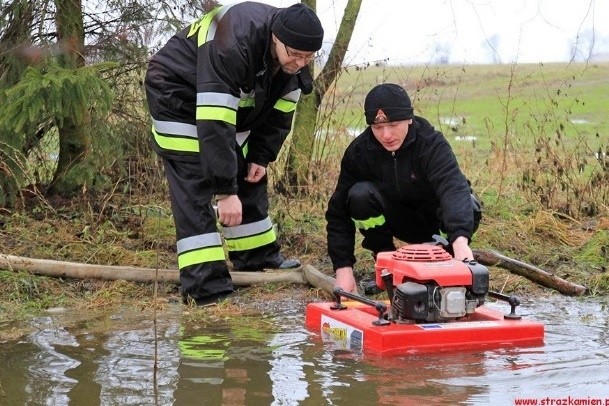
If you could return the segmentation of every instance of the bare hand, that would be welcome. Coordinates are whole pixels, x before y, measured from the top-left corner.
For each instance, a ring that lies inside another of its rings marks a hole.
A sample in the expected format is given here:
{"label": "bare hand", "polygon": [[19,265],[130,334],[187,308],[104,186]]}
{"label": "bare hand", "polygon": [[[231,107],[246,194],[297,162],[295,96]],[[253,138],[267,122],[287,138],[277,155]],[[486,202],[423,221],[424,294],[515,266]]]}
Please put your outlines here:
{"label": "bare hand", "polygon": [[222,225],[231,227],[241,224],[242,220],[242,205],[240,200],[237,195],[231,195],[223,199],[217,201],[218,219]]}
{"label": "bare hand", "polygon": [[246,181],[252,183],[256,183],[260,181],[266,174],[266,168],[263,166],[253,163],[248,163],[248,173],[246,177],[245,178]]}
{"label": "bare hand", "polygon": [[463,236],[456,238],[452,245],[454,256],[454,258],[460,261],[468,260],[470,261],[474,260],[473,254],[471,249],[468,244],[468,239]]}
{"label": "bare hand", "polygon": [[353,268],[349,267],[344,267],[336,269],[336,278],[334,288],[342,288],[345,292],[351,293],[358,294],[356,282],[353,273]]}

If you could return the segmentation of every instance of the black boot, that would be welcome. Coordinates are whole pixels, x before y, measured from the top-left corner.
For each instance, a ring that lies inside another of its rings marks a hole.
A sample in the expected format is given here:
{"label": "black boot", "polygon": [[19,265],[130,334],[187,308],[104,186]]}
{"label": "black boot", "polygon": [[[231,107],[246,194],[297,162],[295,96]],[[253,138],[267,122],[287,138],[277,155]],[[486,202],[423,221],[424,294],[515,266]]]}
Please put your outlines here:
{"label": "black boot", "polygon": [[275,269],[280,270],[284,270],[297,268],[301,266],[301,262],[295,258],[291,258],[287,259],[279,252],[274,258],[266,260],[260,263],[258,263],[254,266],[250,266],[245,269],[237,269],[235,270],[250,272],[258,272],[266,270],[271,270]]}
{"label": "black boot", "polygon": [[268,269],[277,269],[282,270],[298,268],[302,264],[298,259],[292,258],[286,259],[280,252],[276,257],[271,260],[264,262],[261,266],[261,270]]}

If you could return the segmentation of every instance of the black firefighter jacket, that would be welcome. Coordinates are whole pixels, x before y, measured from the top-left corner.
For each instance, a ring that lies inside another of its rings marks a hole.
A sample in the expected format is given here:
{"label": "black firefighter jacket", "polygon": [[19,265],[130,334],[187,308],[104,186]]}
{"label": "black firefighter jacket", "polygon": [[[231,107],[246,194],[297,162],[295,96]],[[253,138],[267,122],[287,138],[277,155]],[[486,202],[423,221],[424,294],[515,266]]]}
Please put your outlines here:
{"label": "black firefighter jacket", "polygon": [[[153,120],[153,134],[155,150],[160,154],[175,160],[201,161],[201,174],[217,194],[236,194],[237,161],[235,142],[242,146],[247,161],[266,166],[275,159],[290,130],[293,114],[301,92],[309,93],[312,89],[312,77],[307,67],[293,76],[280,71],[273,78],[270,48],[272,23],[279,9],[265,4],[247,2],[214,9],[171,38],[150,61],[145,81],[150,110]],[[238,136],[249,130],[246,144]]]}
{"label": "black firefighter jacket", "polygon": [[443,135],[438,131],[425,119],[415,116],[402,146],[395,152],[388,151],[377,141],[369,127],[348,146],[341,162],[341,169],[336,188],[329,202],[326,214],[328,249],[334,268],[354,265],[355,224],[349,216],[346,204],[348,191],[356,182],[365,181],[373,182],[377,186],[384,197],[395,205],[403,205],[412,209],[421,207],[433,215],[439,207],[443,214],[442,218],[445,230],[451,243],[459,236],[472,237],[474,224],[470,188],[467,180],[461,171],[452,149]]}

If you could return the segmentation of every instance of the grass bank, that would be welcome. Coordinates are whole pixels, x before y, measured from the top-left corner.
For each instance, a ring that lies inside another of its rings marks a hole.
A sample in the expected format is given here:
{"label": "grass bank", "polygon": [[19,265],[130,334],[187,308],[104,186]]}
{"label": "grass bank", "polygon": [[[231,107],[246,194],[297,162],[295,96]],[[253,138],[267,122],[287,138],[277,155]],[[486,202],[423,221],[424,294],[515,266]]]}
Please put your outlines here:
{"label": "grass bank", "polygon": [[[609,122],[605,111],[609,101],[609,64],[552,64],[542,65],[371,67],[346,69],[324,101],[319,122],[320,132],[325,134],[311,163],[311,183],[307,196],[279,194],[271,186],[272,212],[285,252],[313,265],[322,271],[332,272],[326,251],[324,210],[337,176],[341,151],[363,125],[362,105],[366,93],[374,84],[387,81],[400,83],[407,88],[415,105],[416,114],[426,117],[447,136],[465,172],[484,204],[484,219],[473,243],[473,248],[492,248],[508,256],[536,265],[568,280],[587,286],[591,295],[607,294],[609,290],[609,207]],[[72,201],[29,197],[23,210],[2,213],[0,221],[0,253],[20,256],[110,265],[175,268],[175,245],[172,219],[164,187],[160,184],[156,193],[124,194],[113,191],[98,196],[82,195]],[[122,282],[72,281],[34,276],[3,269],[0,273],[0,323],[58,306],[108,306],[128,301],[144,306],[151,304],[155,292],[152,286]],[[530,295],[554,293],[494,267],[491,271],[491,283],[495,290]],[[363,276],[374,268],[370,255],[358,247],[356,251],[358,275]],[[177,295],[176,286],[164,285],[155,293],[162,301],[173,300]],[[271,180],[281,168],[279,161],[269,169]],[[262,291],[253,289],[254,296]]]}

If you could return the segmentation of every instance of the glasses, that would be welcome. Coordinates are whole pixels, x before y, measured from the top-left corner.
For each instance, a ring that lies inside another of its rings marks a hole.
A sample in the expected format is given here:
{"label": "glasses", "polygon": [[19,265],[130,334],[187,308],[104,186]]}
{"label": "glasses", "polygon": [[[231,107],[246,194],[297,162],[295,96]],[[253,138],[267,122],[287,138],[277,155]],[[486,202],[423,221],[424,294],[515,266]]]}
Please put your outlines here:
{"label": "glasses", "polygon": [[303,55],[294,53],[294,51],[290,51],[285,44],[283,44],[285,50],[288,57],[295,60],[301,60],[307,63],[308,63],[315,59],[318,55],[315,53],[307,55]]}

